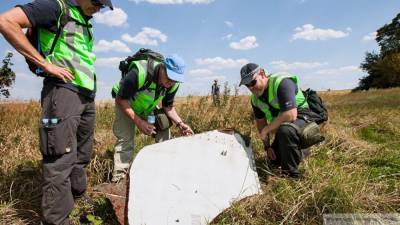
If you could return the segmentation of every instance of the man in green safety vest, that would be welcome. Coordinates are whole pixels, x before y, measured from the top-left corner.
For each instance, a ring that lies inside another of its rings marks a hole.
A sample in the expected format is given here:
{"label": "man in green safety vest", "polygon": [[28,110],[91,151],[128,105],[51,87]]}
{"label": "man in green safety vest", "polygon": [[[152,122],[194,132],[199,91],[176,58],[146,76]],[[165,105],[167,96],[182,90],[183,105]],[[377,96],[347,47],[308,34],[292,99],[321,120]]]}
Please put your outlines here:
{"label": "man in green safety vest", "polygon": [[[91,157],[95,119],[95,105],[94,100],[96,89],[96,76],[94,65],[96,57],[93,52],[93,39],[92,26],[90,20],[92,16],[106,6],[113,8],[111,0],[35,0],[37,1],[18,6],[0,15],[0,31],[10,44],[27,59],[30,69],[38,75],[45,77],[41,97],[42,114],[39,127],[40,149],[42,156],[44,182],[42,189],[42,224],[70,224],[69,216],[74,206],[74,200],[83,197],[87,187],[87,168]],[[22,28],[28,28],[28,35],[24,35]],[[32,64],[35,69],[31,69]]]}
{"label": "man in green safety vest", "polygon": [[[183,60],[175,54],[166,57],[163,61],[155,61],[151,63],[151,67],[149,70],[148,60],[135,60],[129,63],[129,71],[120,81],[114,85],[112,92],[116,104],[115,111],[115,119],[113,127],[114,134],[117,138],[115,146],[113,175],[112,182],[117,182],[124,178],[134,155],[135,135],[135,130],[136,126],[143,134],[154,136],[157,143],[171,138],[169,125],[165,125],[170,120],[177,125],[183,135],[193,135],[192,129],[186,124],[183,121],[177,113],[173,105],[175,96],[178,90],[179,84],[183,82],[185,65]],[[162,107],[159,111],[156,107],[161,103]],[[157,117],[157,121],[152,117]],[[164,121],[161,117],[164,116]]]}
{"label": "man in green safety vest", "polygon": [[[302,150],[300,146],[300,138],[297,130],[290,124],[292,123],[301,128],[306,124],[306,116],[309,112],[308,105],[300,88],[297,76],[285,73],[280,73],[269,75],[266,74],[265,70],[254,63],[248,63],[240,69],[241,79],[240,85],[244,85],[252,92],[251,103],[256,120],[256,124],[261,138],[264,144],[264,149],[266,150],[268,163],[279,167],[280,166],[284,174],[294,178],[300,177],[298,166],[307,153],[307,150]],[[275,137],[272,145],[270,142],[270,135],[275,132]]]}

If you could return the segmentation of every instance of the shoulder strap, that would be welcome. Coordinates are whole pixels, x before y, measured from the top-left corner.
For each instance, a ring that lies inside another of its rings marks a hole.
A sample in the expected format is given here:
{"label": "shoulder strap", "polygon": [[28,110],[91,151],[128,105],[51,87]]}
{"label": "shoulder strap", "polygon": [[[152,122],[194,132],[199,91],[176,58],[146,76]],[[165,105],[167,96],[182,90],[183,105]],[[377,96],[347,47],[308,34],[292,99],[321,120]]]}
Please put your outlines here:
{"label": "shoulder strap", "polygon": [[310,88],[304,91],[300,89],[298,90],[301,91],[302,91],[304,96],[304,101],[300,104],[297,106],[300,107],[302,106],[307,102],[308,98],[308,93],[311,91]]}
{"label": "shoulder strap", "polygon": [[60,15],[58,19],[58,27],[57,32],[52,44],[49,54],[53,54],[52,53],[54,50],[56,44],[60,36],[63,31],[63,29],[70,19],[69,10],[68,6],[66,5],[65,0],[57,0],[58,4],[59,3],[61,11]]}
{"label": "shoulder strap", "polygon": [[139,88],[139,91],[142,91],[148,88],[151,84],[153,80],[153,76],[151,76],[148,72],[145,79],[145,81],[142,87]]}

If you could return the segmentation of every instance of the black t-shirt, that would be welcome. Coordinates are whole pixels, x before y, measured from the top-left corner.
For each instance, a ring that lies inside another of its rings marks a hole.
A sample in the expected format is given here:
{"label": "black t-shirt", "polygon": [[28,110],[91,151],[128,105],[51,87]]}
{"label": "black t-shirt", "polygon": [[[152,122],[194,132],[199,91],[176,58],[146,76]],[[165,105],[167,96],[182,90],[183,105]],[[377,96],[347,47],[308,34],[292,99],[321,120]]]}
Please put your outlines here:
{"label": "black t-shirt", "polygon": [[17,7],[20,7],[24,12],[32,25],[32,27],[36,27],[46,29],[52,32],[57,32],[57,22],[59,17],[61,13],[61,9],[59,3],[55,0],[35,0],[34,2],[28,3],[24,5],[17,5]]}
{"label": "black t-shirt", "polygon": [[[296,103],[296,99],[295,97],[298,91],[298,88],[294,81],[289,78],[284,78],[279,85],[277,93],[279,106],[280,106],[280,111],[279,109],[271,108],[270,106],[270,109],[272,116],[276,117],[279,113],[280,112],[284,112],[292,109],[297,107]],[[265,113],[257,107],[252,104],[253,111],[255,116],[257,119],[261,119],[265,118]],[[268,88],[266,88],[262,95],[258,98],[264,102],[268,102]]]}
{"label": "black t-shirt", "polygon": [[[128,73],[120,82],[119,87],[119,89],[118,93],[116,93],[112,92],[112,96],[116,98],[116,95],[121,98],[127,100],[133,99],[135,97],[139,90],[138,85],[138,73],[137,69],[133,68]],[[164,88],[158,85],[157,84],[156,91],[156,96],[158,96],[163,92],[165,92],[165,96],[162,101],[162,106],[165,107],[169,107],[173,106],[174,100],[174,98],[177,92],[178,88],[174,91],[171,93],[168,92],[172,89],[172,87],[167,89]],[[157,81],[158,77],[154,75],[153,81]],[[156,68],[156,74],[158,74],[157,70],[160,68]]]}

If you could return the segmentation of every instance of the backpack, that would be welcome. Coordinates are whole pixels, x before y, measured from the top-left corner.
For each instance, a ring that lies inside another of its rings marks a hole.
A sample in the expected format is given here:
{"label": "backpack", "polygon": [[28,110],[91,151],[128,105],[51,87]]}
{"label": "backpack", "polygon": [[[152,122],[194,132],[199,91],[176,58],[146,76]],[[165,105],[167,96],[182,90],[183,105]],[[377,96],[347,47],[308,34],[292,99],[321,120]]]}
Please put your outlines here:
{"label": "backpack", "polygon": [[129,71],[130,70],[129,68],[132,61],[147,60],[147,73],[145,81],[143,86],[139,88],[139,91],[146,89],[151,83],[153,79],[154,73],[154,63],[155,61],[159,62],[163,62],[165,58],[161,54],[150,49],[141,48],[132,56],[128,56],[125,60],[121,61],[119,65],[119,69],[121,73],[122,78],[124,78]]}
{"label": "backpack", "polygon": [[318,96],[317,92],[309,88],[308,90],[303,91],[303,94],[309,106],[311,113],[307,116],[311,118],[310,119],[318,124],[328,121],[328,111],[320,96]]}
{"label": "backpack", "polygon": [[[69,14],[69,10],[65,2],[65,0],[57,0],[60,5],[61,11],[60,15],[58,19],[59,23],[59,26],[57,27],[57,31],[50,50],[48,54],[50,55],[53,52],[57,42],[65,26],[71,19],[70,15]],[[32,27],[28,29],[27,30],[25,35],[30,43],[44,58],[46,57],[41,49],[40,42],[40,33],[38,28],[36,27]],[[45,77],[49,76],[44,72],[43,68],[39,67],[34,63],[27,58],[25,56],[25,60],[28,65],[30,71],[38,76]]]}

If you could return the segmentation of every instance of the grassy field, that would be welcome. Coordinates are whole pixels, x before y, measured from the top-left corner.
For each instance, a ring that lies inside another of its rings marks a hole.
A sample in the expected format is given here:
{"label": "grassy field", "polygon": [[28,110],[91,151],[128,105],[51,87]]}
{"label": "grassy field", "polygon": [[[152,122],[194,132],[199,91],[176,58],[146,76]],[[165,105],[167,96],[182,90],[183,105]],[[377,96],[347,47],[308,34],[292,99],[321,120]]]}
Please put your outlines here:
{"label": "grassy field", "polygon": [[[264,164],[265,153],[257,136],[248,96],[231,97],[223,96],[221,107],[213,107],[208,97],[188,97],[177,102],[176,106],[179,113],[196,133],[221,128],[234,128],[252,138],[257,167],[263,191],[262,195],[251,197],[235,204],[216,218],[211,224],[321,224],[323,213],[400,213],[400,89],[390,89],[356,93],[343,92],[327,92],[321,94],[329,109],[330,122],[323,128],[327,139],[323,144],[312,148],[312,155],[300,166],[305,178],[298,181],[282,178]],[[40,219],[41,184],[42,180],[37,132],[40,109],[38,102],[12,103],[0,104],[0,224],[38,224]],[[78,201],[71,217],[74,224],[117,224],[109,201],[93,192],[93,187],[100,183],[109,182],[111,177],[114,137],[111,129],[113,121],[114,107],[112,103],[103,103],[98,105],[94,153],[89,169],[89,195],[95,198],[95,204],[90,205]],[[139,135],[137,139],[138,148],[154,142],[151,138]],[[178,135],[177,130],[173,130],[174,135]]]}

